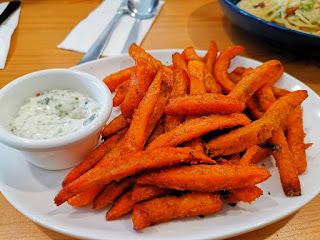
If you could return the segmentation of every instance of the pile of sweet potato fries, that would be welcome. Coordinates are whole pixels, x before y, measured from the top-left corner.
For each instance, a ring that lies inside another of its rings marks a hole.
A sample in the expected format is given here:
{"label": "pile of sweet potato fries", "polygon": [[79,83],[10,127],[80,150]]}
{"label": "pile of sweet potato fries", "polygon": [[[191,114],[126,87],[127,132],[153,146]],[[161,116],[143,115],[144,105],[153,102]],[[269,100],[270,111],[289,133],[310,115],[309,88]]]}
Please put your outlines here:
{"label": "pile of sweet potato fries", "polygon": [[288,196],[297,196],[302,194],[298,175],[305,172],[307,164],[305,151],[310,144],[304,144],[305,134],[303,130],[301,103],[307,98],[307,91],[301,90],[292,92],[272,86],[283,74],[282,64],[276,60],[267,61],[255,69],[240,67],[228,74],[229,62],[245,49],[237,45],[224,50],[217,58],[218,48],[212,41],[205,57],[199,57],[191,46],[187,48],[180,54],[175,52],[172,57],[173,65],[167,67],[135,44],[130,47],[129,54],[135,61],[135,66],[123,70],[106,77],[104,81],[111,91],[116,92],[113,102],[114,106],[120,106],[122,114],[111,121],[103,130],[102,135],[105,141],[92,151],[80,165],[76,167],[67,175],[62,184],[63,188],[54,199],[58,206],[66,201],[73,206],[80,207],[93,203],[93,209],[101,209],[113,204],[106,216],[106,220],[114,220],[132,211],[133,229],[140,230],[150,225],[190,216],[207,215],[221,210],[223,201],[233,204],[240,201],[250,203],[264,193],[256,185],[270,178],[269,170],[254,164],[272,154],[278,168],[284,193]]}

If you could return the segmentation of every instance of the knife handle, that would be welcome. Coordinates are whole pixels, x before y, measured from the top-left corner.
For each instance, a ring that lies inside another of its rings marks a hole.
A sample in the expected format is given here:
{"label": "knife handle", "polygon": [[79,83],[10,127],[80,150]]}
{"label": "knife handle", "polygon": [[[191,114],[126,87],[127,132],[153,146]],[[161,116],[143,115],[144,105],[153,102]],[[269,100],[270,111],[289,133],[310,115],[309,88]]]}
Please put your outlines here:
{"label": "knife handle", "polygon": [[0,16],[0,26],[16,9],[20,6],[21,2],[19,1],[13,1],[9,3],[3,12]]}

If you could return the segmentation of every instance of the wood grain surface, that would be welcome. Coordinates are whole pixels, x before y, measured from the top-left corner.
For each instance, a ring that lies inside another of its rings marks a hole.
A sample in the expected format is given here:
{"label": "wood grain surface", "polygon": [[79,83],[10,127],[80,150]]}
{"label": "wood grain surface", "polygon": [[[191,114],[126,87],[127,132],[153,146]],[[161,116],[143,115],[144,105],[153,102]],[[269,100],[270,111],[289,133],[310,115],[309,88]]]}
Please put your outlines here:
{"label": "wood grain surface", "polygon": [[[223,13],[216,0],[167,0],[158,17],[143,42],[141,47],[148,49],[181,48],[191,45],[198,49],[207,49],[210,40],[215,40],[221,50],[233,45],[241,45],[245,47],[244,56],[261,61],[277,59],[283,63],[285,71],[298,79],[320,94],[320,62],[306,57],[297,56],[277,46],[271,45],[235,26]],[[58,49],[57,45],[64,39],[76,24],[83,19],[103,1],[99,0],[24,0],[22,4],[19,24],[12,37],[10,49],[5,69],[0,71],[0,89],[15,78],[33,71],[50,68],[68,68],[77,64],[83,55],[76,52]],[[320,239],[320,195],[295,213],[275,223],[255,231],[232,238],[232,240],[253,240],[257,239],[274,240],[290,239],[305,240]],[[28,219],[19,212],[0,193],[0,239],[37,239],[41,240],[50,239],[75,239],[42,227]]]}

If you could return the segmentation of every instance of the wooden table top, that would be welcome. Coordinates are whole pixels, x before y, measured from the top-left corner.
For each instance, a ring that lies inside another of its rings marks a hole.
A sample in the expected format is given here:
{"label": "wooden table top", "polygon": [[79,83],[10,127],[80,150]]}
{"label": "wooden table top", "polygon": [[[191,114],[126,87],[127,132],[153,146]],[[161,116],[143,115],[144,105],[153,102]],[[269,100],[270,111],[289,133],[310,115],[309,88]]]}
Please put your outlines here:
{"label": "wooden table top", "polygon": [[[148,49],[181,48],[191,45],[198,49],[207,49],[210,40],[215,40],[221,50],[233,45],[243,45],[246,50],[244,56],[262,61],[273,59],[278,59],[283,63],[285,71],[298,79],[320,94],[320,61],[299,57],[254,37],[233,24],[226,18],[218,4],[217,0],[205,0],[199,1],[187,0],[167,0],[158,17],[143,42],[141,47]],[[63,40],[76,24],[83,19],[103,1],[99,0],[70,0],[66,1],[46,0],[29,0],[22,3],[19,25],[12,37],[10,49],[5,69],[0,71],[0,88],[21,75],[38,70],[50,68],[68,68],[76,65],[83,55],[76,52],[58,49],[57,45]],[[288,239],[303,240],[320,239],[320,195],[319,195],[298,211],[282,220],[260,229],[231,239],[238,240],[268,239],[269,240]],[[28,219],[18,211],[0,193],[0,239],[74,239],[42,227]]]}

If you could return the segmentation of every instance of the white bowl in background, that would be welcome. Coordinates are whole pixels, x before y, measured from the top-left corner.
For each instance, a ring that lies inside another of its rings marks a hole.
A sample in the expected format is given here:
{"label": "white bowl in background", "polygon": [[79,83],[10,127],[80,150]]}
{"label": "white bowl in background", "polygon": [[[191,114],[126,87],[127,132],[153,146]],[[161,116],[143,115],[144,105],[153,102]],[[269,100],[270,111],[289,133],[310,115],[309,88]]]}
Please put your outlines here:
{"label": "white bowl in background", "polygon": [[[112,109],[112,99],[110,91],[103,82],[90,74],[79,71],[67,69],[49,69],[35,72],[22,76],[11,82],[1,89],[0,94],[0,142],[8,146],[21,151],[28,156],[29,161],[33,164],[41,168],[52,170],[59,170],[72,167],[80,163],[84,158],[96,145],[99,140],[101,131],[109,117]],[[101,106],[99,114],[90,124],[76,132],[64,136],[48,139],[28,139],[14,135],[8,129],[9,124],[16,115],[18,111],[25,101],[39,92],[48,91],[55,89],[65,89],[77,91],[97,101]]]}

